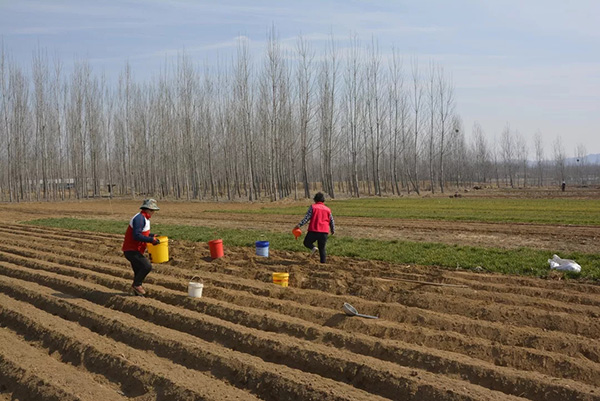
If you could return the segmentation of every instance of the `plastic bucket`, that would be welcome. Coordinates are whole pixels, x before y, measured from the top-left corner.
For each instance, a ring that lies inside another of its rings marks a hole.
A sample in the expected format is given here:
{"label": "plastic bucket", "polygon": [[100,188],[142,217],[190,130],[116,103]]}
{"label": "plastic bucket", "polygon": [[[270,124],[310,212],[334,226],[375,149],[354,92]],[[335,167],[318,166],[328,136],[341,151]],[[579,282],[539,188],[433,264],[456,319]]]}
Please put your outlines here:
{"label": "plastic bucket", "polygon": [[256,255],[264,257],[268,257],[269,255],[269,241],[257,241],[255,242],[256,248]]}
{"label": "plastic bucket", "polygon": [[225,255],[224,254],[222,239],[218,239],[216,240],[212,240],[208,242],[209,247],[211,256],[212,259],[216,259],[221,257]]}
{"label": "plastic bucket", "polygon": [[200,298],[202,295],[203,288],[203,284],[201,281],[197,282],[193,281],[194,279],[198,277],[199,276],[194,276],[188,284],[188,296],[191,297],[196,298]]}
{"label": "plastic bucket", "polygon": [[160,241],[160,244],[156,245],[153,245],[149,243],[147,245],[148,252],[150,259],[152,263],[161,263],[169,261],[168,240],[168,236],[159,236],[157,237]]}
{"label": "plastic bucket", "polygon": [[272,274],[273,278],[273,283],[277,285],[279,285],[283,287],[288,287],[289,279],[289,273],[274,273]]}

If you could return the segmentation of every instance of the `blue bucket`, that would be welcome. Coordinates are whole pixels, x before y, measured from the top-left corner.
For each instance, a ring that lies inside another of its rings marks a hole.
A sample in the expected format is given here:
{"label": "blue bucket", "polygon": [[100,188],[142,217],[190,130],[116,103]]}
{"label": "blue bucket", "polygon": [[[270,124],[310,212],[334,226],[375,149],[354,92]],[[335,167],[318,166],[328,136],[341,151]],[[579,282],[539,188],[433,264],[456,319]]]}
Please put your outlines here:
{"label": "blue bucket", "polygon": [[255,242],[256,248],[256,255],[264,257],[268,257],[269,255],[269,241],[257,241]]}

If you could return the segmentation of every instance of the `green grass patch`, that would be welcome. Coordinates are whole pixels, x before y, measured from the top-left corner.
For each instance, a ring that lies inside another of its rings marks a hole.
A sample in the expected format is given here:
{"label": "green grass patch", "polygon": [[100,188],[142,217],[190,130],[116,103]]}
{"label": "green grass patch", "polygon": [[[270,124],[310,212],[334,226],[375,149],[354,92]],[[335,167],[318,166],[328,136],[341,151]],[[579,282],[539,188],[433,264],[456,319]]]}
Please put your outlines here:
{"label": "green grass patch", "polygon": [[[437,266],[448,268],[472,269],[479,266],[488,271],[502,273],[546,277],[549,271],[547,260],[552,257],[553,251],[538,250],[523,248],[509,250],[503,249],[463,246],[426,242],[391,241],[332,236],[328,242],[327,249],[329,255],[342,256],[386,261],[395,263]],[[219,238],[223,239],[225,247],[232,246],[255,247],[255,241],[264,240],[270,241],[270,249],[308,252],[303,246],[301,239],[295,240],[292,235],[258,230],[245,230],[176,225],[152,223],[153,231],[174,239],[204,242]],[[30,220],[24,224],[116,234],[124,234],[128,221],[123,221],[63,218]],[[578,274],[567,273],[567,277],[600,280],[600,254],[575,253],[559,254],[564,258],[575,259],[582,267],[582,272]]]}
{"label": "green grass patch", "polygon": [[[382,218],[389,219],[416,219],[460,221],[503,222],[515,222],[553,224],[600,225],[600,202],[591,199],[546,198],[534,199],[479,198],[368,198],[341,200],[330,200],[325,203],[332,209],[333,216]],[[311,202],[307,201],[306,206],[291,206],[267,205],[259,209],[250,209],[241,207],[237,210],[223,210],[224,213],[271,214],[299,215],[298,221],[302,218]]]}

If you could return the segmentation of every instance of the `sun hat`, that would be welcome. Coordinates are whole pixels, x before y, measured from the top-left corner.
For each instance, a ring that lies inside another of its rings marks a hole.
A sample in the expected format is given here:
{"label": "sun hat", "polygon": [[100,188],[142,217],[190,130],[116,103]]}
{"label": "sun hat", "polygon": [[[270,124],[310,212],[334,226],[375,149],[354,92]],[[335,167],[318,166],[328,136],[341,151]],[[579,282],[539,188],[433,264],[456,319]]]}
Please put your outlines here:
{"label": "sun hat", "polygon": [[157,211],[160,210],[155,199],[145,199],[142,204],[140,208],[141,209],[146,209],[153,210]]}

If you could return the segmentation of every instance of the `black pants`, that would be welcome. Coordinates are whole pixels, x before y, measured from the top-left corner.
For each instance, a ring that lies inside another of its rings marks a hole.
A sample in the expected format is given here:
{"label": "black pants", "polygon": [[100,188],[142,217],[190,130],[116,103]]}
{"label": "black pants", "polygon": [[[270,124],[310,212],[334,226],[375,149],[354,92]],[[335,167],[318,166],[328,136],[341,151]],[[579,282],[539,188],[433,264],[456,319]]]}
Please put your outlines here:
{"label": "black pants", "polygon": [[152,264],[144,255],[137,251],[125,251],[124,254],[126,258],[131,264],[132,268],[134,272],[134,276],[133,285],[138,286],[142,285],[145,278],[150,272],[152,269]]}
{"label": "black pants", "polygon": [[315,232],[309,231],[306,235],[303,243],[306,248],[311,249],[314,247],[314,242],[317,241],[318,251],[319,249],[320,261],[322,263],[326,263],[326,243],[328,238],[328,234],[326,233]]}

